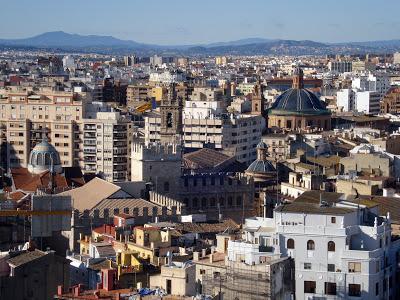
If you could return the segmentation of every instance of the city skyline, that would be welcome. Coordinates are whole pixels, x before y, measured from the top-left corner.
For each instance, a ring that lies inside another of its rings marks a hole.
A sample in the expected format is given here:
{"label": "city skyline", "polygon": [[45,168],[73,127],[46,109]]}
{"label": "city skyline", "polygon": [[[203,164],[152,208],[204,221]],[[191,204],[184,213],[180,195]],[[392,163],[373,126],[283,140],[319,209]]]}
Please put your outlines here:
{"label": "city skyline", "polygon": [[[85,35],[110,35],[121,39],[147,43],[166,45],[204,44],[216,42],[223,42],[248,38],[310,40],[327,43],[399,39],[400,24],[395,13],[400,7],[400,3],[389,0],[381,1],[380,6],[388,8],[382,16],[378,15],[372,1],[353,1],[349,3],[341,0],[335,2],[335,6],[323,4],[315,0],[307,1],[307,4],[286,0],[276,3],[254,0],[244,5],[224,1],[213,2],[208,0],[187,6],[184,1],[176,0],[166,3],[153,0],[139,3],[133,3],[126,1],[117,1],[112,15],[103,0],[83,2],[75,0],[56,2],[45,0],[33,4],[27,1],[20,1],[16,3],[6,2],[2,3],[3,9],[0,13],[0,38],[24,38],[50,31],[62,31]],[[34,18],[40,18],[40,22]]]}

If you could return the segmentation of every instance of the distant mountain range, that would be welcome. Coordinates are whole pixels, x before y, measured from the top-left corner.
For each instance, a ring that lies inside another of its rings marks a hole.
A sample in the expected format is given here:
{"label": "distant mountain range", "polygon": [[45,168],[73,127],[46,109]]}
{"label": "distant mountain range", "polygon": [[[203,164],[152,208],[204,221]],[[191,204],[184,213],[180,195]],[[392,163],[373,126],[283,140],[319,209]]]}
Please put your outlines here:
{"label": "distant mountain range", "polygon": [[135,52],[139,54],[151,54],[155,53],[166,54],[205,55],[260,55],[264,54],[299,55],[307,55],[314,54],[318,55],[329,54],[378,53],[389,53],[400,50],[400,40],[391,40],[341,43],[322,43],[306,40],[302,41],[258,38],[250,38],[224,42],[219,42],[207,44],[187,45],[159,45],[147,44],[129,40],[123,40],[110,36],[88,35],[83,35],[66,33],[62,31],[55,31],[41,34],[33,37],[20,39],[0,39],[0,48],[34,48],[73,51],[121,54]]}

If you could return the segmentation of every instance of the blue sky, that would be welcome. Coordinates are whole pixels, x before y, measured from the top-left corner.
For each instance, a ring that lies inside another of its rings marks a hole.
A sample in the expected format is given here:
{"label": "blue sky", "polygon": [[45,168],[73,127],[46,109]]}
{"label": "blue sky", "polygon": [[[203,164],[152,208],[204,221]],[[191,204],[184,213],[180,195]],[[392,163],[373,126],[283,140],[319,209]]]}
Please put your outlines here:
{"label": "blue sky", "polygon": [[163,44],[188,44],[235,40],[243,38],[256,37],[288,39],[306,39],[323,42],[356,41],[391,39],[400,39],[400,0],[240,0],[86,0],[0,0],[0,38],[14,38],[29,37],[43,32],[61,30],[71,33],[107,35],[148,43]]}

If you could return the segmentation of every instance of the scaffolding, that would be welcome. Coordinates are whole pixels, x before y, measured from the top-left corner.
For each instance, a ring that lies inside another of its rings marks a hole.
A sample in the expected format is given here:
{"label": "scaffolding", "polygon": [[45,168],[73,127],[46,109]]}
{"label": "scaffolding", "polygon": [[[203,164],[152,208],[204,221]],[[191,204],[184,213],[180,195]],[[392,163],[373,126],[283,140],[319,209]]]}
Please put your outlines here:
{"label": "scaffolding", "polygon": [[272,299],[281,300],[290,298],[290,293],[294,290],[293,279],[293,263],[291,259],[284,259],[276,264],[265,263],[256,265],[247,265],[242,263],[227,261],[226,273],[211,272],[202,275],[202,294],[212,296],[219,300],[261,300]]}

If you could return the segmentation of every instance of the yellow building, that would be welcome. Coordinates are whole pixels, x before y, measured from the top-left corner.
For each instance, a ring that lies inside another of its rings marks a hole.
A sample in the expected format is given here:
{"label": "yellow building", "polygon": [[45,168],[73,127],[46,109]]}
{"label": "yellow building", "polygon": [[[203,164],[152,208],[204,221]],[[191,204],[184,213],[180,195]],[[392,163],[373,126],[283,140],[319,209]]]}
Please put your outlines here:
{"label": "yellow building", "polygon": [[143,271],[143,266],[139,258],[139,253],[134,251],[130,251],[128,250],[126,251],[118,252],[116,256],[116,260],[118,273],[118,279],[119,279],[121,275],[128,273],[139,273]]}
{"label": "yellow building", "polygon": [[155,86],[157,87],[153,87],[151,91],[151,97],[155,99],[157,101],[161,101],[161,100],[166,98],[168,93],[168,89],[165,87],[159,86]]}
{"label": "yellow building", "polygon": [[136,227],[134,230],[134,241],[122,242],[114,241],[114,247],[116,251],[130,251],[138,254],[138,258],[145,260],[155,265],[160,265],[164,264],[164,259],[159,259],[166,254],[166,250],[163,249],[170,249],[171,245],[171,234],[169,230],[164,231],[158,228],[150,227]]}

